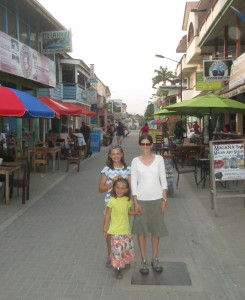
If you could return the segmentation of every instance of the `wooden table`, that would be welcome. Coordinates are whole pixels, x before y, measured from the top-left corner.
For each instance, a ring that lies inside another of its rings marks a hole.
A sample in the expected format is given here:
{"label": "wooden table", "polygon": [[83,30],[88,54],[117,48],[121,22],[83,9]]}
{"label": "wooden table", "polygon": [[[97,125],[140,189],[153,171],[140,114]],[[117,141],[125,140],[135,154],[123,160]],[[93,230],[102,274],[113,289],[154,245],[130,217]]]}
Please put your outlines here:
{"label": "wooden table", "polygon": [[184,163],[184,162],[187,157],[189,152],[201,152],[201,148],[202,146],[195,144],[189,143],[191,144],[175,144],[175,148],[178,153],[179,158],[181,158],[182,162],[182,168]]}
{"label": "wooden table", "polygon": [[5,187],[6,185],[5,192],[5,198],[6,204],[9,204],[10,189],[9,186],[9,175],[18,170],[19,171],[21,167],[21,164],[17,164],[15,165],[0,165],[0,174],[5,175]]}
{"label": "wooden table", "polygon": [[[52,148],[47,148],[47,153],[50,154],[51,154],[52,158],[52,171],[55,172],[55,165],[56,155],[58,152],[58,165],[57,169],[59,169],[60,165],[60,160],[61,148],[60,146],[56,146]],[[28,148],[28,162],[31,163],[31,154],[34,153],[35,148],[33,146],[32,148]]]}

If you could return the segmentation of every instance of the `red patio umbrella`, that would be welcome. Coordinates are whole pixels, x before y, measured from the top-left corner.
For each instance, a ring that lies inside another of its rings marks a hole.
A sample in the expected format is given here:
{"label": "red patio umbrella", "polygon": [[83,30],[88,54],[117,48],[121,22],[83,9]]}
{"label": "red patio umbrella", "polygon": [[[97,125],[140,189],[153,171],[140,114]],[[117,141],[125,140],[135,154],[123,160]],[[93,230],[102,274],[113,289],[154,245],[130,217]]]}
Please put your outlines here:
{"label": "red patio umbrella", "polygon": [[47,96],[42,96],[37,98],[51,109],[60,115],[65,115],[78,116],[82,114],[83,112],[83,108],[77,105],[71,106],[67,103],[64,103],[60,101],[53,99]]}
{"label": "red patio umbrella", "polygon": [[15,117],[23,117],[30,118],[34,117],[39,118],[54,118],[55,112],[46,105],[30,94],[22,91],[6,87],[0,86],[0,117],[6,117],[10,116]]}
{"label": "red patio umbrella", "polygon": [[[82,114],[87,116],[90,117],[96,117],[96,113],[87,109],[83,107],[81,107],[83,111]],[[70,106],[75,106],[73,105],[78,106],[76,104],[72,104],[71,102],[71,104],[69,103]]]}
{"label": "red patio umbrella", "polygon": [[95,113],[81,106],[71,103],[65,103],[58,100],[53,99],[47,96],[42,96],[38,98],[41,101],[57,113],[61,115],[65,115],[76,116],[85,115],[89,117],[95,117],[96,115]]}

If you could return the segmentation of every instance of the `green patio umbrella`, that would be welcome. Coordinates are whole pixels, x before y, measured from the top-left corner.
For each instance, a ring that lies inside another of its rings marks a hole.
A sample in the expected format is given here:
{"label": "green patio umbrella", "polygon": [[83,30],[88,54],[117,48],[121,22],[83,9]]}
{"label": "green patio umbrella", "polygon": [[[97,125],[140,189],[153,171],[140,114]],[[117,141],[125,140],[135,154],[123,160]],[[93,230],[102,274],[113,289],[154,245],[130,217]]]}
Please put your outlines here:
{"label": "green patio umbrella", "polygon": [[180,115],[180,113],[175,111],[171,111],[164,108],[164,109],[161,110],[154,113],[153,115],[159,116],[166,115]]}
{"label": "green patio umbrella", "polygon": [[179,113],[185,113],[203,115],[225,114],[228,113],[245,113],[245,104],[242,103],[235,100],[230,99],[221,97],[212,93],[201,96],[198,96],[195,98],[178,103],[170,105],[164,108],[171,111],[175,111]]}
{"label": "green patio umbrella", "polygon": [[201,96],[195,98],[178,103],[164,107],[166,109],[171,111],[175,111],[179,113],[187,113],[195,115],[195,114],[200,115],[209,115],[209,140],[211,137],[211,131],[210,120],[212,115],[220,114],[233,113],[245,113],[245,104],[231,99],[221,97],[212,93]]}

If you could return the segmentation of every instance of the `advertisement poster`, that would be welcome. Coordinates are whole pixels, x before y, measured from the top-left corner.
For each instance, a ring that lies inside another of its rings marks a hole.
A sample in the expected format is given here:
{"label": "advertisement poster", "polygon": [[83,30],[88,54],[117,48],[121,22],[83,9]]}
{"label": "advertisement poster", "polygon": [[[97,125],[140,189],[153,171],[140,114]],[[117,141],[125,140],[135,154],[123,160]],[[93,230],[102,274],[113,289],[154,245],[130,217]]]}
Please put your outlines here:
{"label": "advertisement poster", "polygon": [[231,72],[229,84],[229,89],[232,89],[240,85],[241,85],[245,84],[245,53],[244,53],[236,59],[233,63],[231,70]]}
{"label": "advertisement poster", "polygon": [[121,113],[122,109],[122,100],[111,100],[112,104],[112,107],[113,113]]}
{"label": "advertisement poster", "polygon": [[42,53],[44,54],[59,53],[65,53],[72,52],[72,34],[71,30],[65,30],[61,31],[56,31],[42,32]]}
{"label": "advertisement poster", "polygon": [[204,71],[203,76],[203,80],[206,81],[229,81],[230,77],[231,68],[232,62],[232,60],[204,60],[203,63],[203,69]]}
{"label": "advertisement poster", "polygon": [[46,57],[35,50],[22,43],[3,32],[0,31],[0,71],[12,74],[29,79],[34,81],[39,82],[51,87],[56,87],[56,82],[55,63],[51,60]]}
{"label": "advertisement poster", "polygon": [[221,144],[213,145],[214,170],[215,181],[238,180],[244,180],[245,178],[244,152],[244,143],[239,143],[235,144]]}
{"label": "advertisement poster", "polygon": [[160,129],[150,129],[148,133],[152,136],[153,142],[154,143],[156,143],[156,135],[162,135],[162,130]]}
{"label": "advertisement poster", "polygon": [[203,78],[203,73],[201,72],[197,72],[196,75],[196,90],[199,91],[208,90],[212,91],[217,90],[221,90],[222,86],[222,82],[220,81],[204,81]]}

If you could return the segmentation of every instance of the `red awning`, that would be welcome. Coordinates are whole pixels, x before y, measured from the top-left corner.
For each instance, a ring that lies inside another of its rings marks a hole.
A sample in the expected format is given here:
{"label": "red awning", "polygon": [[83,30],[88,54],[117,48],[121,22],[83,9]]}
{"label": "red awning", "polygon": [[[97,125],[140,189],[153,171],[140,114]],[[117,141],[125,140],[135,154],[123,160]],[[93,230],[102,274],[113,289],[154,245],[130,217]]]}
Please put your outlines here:
{"label": "red awning", "polygon": [[65,115],[78,116],[85,115],[89,117],[95,117],[96,115],[97,114],[81,106],[71,103],[65,103],[51,98],[47,96],[42,96],[37,98],[51,109],[59,115]]}
{"label": "red awning", "polygon": [[[82,114],[87,116],[90,117],[96,117],[96,113],[87,109],[83,107],[79,107],[81,106],[78,107],[82,108],[83,111]],[[65,103],[68,105],[72,107],[74,106],[79,106],[75,104],[70,103],[72,104],[68,103]]]}
{"label": "red awning", "polygon": [[64,103],[60,101],[53,99],[47,96],[42,96],[37,98],[45,104],[54,111],[59,114],[62,115],[81,116],[79,115],[83,114],[83,109],[81,106],[75,105],[70,106],[70,104]]}

